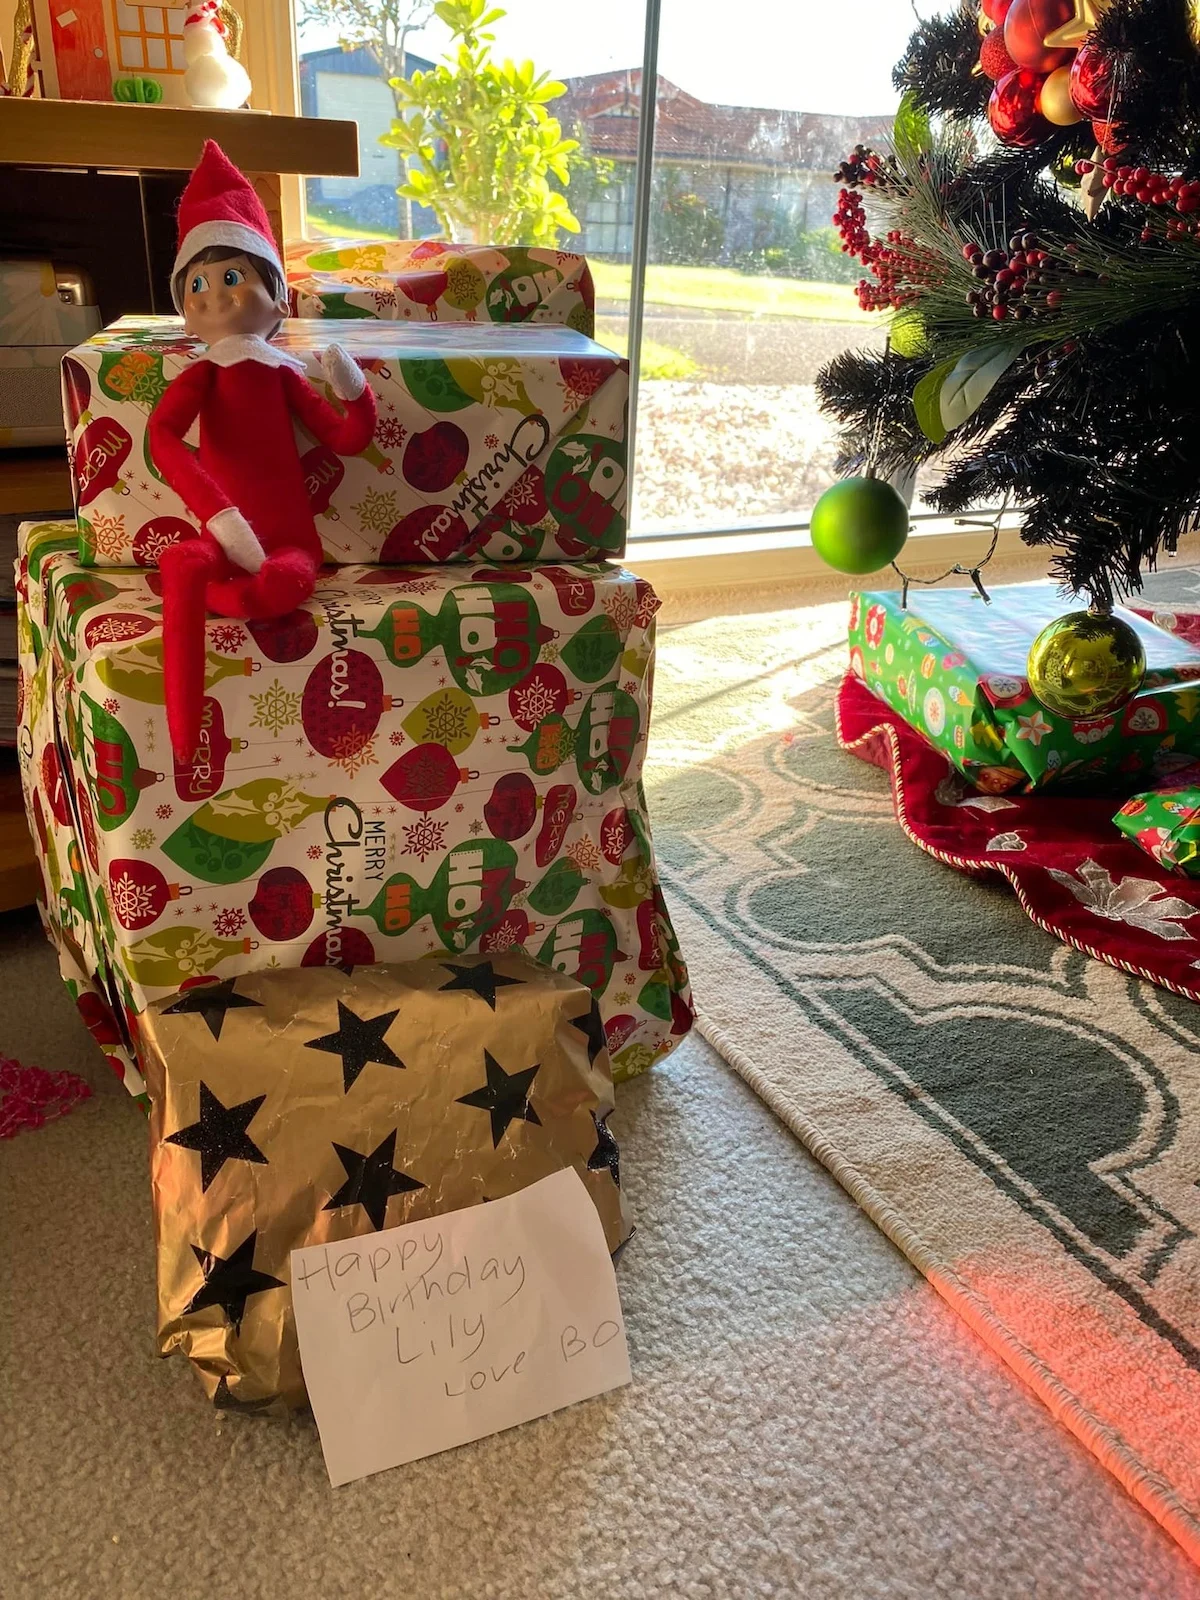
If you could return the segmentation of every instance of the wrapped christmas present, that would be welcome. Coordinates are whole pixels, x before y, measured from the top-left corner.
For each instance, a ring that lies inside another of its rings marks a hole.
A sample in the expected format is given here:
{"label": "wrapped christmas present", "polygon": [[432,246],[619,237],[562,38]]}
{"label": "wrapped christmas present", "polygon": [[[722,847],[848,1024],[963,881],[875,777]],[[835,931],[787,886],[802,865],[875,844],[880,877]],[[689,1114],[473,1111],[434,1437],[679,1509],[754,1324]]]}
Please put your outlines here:
{"label": "wrapped christmas present", "polygon": [[590,337],[594,334],[594,289],[585,257],[553,249],[459,245],[438,241],[300,239],[286,245],[284,259],[294,317],[363,318],[418,322],[530,322],[562,324]]}
{"label": "wrapped christmas present", "polygon": [[897,592],[852,594],[849,634],[851,668],[879,698],[945,754],[958,770],[984,792],[1029,791],[1060,784],[1130,787],[1167,751],[1200,755],[1200,688],[1190,686],[1200,675],[1200,649],[1125,609],[1116,613],[1139,633],[1148,665],[1142,689],[1117,711],[1077,722],[1052,713],[1034,697],[1025,673],[1030,646],[1045,625],[1064,613],[1064,602],[1054,584],[1042,583],[993,588],[990,606],[973,590],[937,590],[911,596],[906,610]]}
{"label": "wrapped christmas present", "polygon": [[[43,692],[24,701],[23,762],[32,815],[67,817],[57,872],[67,851],[78,962],[100,981],[133,1048],[145,1006],[195,977],[227,978],[266,966],[312,967],[525,947],[539,960],[585,983],[598,999],[618,1078],[643,1070],[686,1034],[692,1018],[688,983],[656,874],[640,774],[647,740],[656,599],[648,585],[617,566],[389,569],[346,567],[325,574],[307,606],[278,622],[207,621],[206,684],[200,740],[191,760],[173,760],[163,705],[161,606],[157,572],[88,569],[59,551],[42,565]],[[51,830],[36,830],[48,877]]]}
{"label": "wrapped christmas present", "polygon": [[[570,328],[539,324],[424,323],[399,327],[372,320],[339,324],[336,341],[361,365],[377,397],[376,437],[362,454],[344,457],[308,436],[297,422],[297,441],[326,558],[335,563],[438,561],[443,559],[574,560],[621,555],[625,544],[627,362]],[[205,348],[183,333],[178,318],[125,317],[74,350],[63,362],[64,414],[71,451],[81,561],[92,566],[154,565],[163,549],[196,525],[190,512],[162,478],[148,446],[147,422],[167,383]],[[317,358],[333,341],[327,322],[287,321],[272,344],[300,361],[323,394],[333,395]]]}
{"label": "wrapped christmas present", "polygon": [[1182,770],[1156,787],[1131,797],[1112,818],[1116,827],[1162,865],[1187,876],[1200,877],[1200,764]]}
{"label": "wrapped christmas present", "polygon": [[[342,1241],[504,1197],[567,1167],[575,1168],[594,1202],[611,1252],[627,1239],[631,1227],[621,1194],[617,1143],[608,1126],[614,1091],[603,1029],[593,997],[580,983],[512,951],[499,955],[339,970],[266,972],[194,985],[156,1004],[140,1019],[142,1054],[151,1100],[151,1172],[158,1260],[158,1332],[160,1353],[184,1350],[216,1405],[249,1412],[304,1404],[290,1286],[290,1252],[298,1247]],[[369,1282],[370,1248],[364,1243],[363,1282]]]}
{"label": "wrapped christmas present", "polygon": [[109,1065],[140,1104],[148,1105],[129,1030],[119,1018],[120,1004],[109,970],[87,881],[84,858],[55,736],[55,678],[46,604],[50,575],[57,561],[76,566],[76,539],[71,524],[46,523],[23,526],[16,574],[18,637],[18,708],[21,730],[19,753],[24,797],[42,878],[41,917],[47,933],[58,954],[63,983]]}

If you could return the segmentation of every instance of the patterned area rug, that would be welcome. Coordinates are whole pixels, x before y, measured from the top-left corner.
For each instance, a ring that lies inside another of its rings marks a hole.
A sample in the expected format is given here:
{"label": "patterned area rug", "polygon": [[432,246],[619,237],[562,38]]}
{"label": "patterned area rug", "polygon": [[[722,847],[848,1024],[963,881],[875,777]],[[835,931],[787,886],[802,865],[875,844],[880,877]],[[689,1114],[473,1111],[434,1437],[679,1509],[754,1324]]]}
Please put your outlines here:
{"label": "patterned area rug", "polygon": [[[1029,921],[1004,883],[968,878],[916,849],[896,825],[887,776],[837,749],[833,700],[844,670],[846,605],[840,603],[663,627],[649,789],[661,870],[692,974],[703,1032],[970,1324],[1199,1562],[1200,1558],[1200,1007],[1061,946]],[[1200,580],[1187,570],[1152,579],[1152,598],[1197,606]]]}

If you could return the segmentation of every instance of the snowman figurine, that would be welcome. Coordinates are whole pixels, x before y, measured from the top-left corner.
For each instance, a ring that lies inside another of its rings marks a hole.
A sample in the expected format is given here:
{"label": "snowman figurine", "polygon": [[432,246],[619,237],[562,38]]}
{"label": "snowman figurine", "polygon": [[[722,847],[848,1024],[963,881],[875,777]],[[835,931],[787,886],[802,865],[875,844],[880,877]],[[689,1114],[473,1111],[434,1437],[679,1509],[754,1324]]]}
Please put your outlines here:
{"label": "snowman figurine", "polygon": [[244,68],[227,50],[224,27],[219,15],[218,0],[201,0],[185,18],[183,35],[186,69],[184,76],[184,89],[192,106],[207,108],[236,109],[247,103],[251,89],[250,79]]}

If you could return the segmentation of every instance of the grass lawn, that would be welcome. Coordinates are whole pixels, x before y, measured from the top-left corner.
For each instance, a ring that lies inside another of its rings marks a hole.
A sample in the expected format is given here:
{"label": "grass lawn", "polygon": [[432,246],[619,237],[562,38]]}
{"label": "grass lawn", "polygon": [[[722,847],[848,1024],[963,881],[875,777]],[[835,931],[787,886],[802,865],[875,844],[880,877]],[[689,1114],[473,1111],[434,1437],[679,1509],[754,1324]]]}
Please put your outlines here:
{"label": "grass lawn", "polygon": [[[870,314],[859,310],[852,286],[744,274],[733,269],[650,265],[647,271],[646,301],[654,305],[749,314],[783,316],[858,323],[870,321]],[[591,266],[597,295],[600,299],[627,299],[630,292],[630,266],[592,260]]]}

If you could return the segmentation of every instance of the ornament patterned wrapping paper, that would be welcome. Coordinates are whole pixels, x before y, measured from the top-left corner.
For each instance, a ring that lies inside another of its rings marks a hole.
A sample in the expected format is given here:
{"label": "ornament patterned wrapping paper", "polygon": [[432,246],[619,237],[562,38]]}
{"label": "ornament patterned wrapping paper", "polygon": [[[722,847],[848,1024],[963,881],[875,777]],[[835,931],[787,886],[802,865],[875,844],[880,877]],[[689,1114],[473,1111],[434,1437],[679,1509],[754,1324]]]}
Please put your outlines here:
{"label": "ornament patterned wrapping paper", "polygon": [[50,575],[56,563],[76,566],[76,537],[70,523],[24,524],[17,573],[19,755],[27,814],[31,822],[43,891],[39,909],[48,936],[57,950],[64,985],[112,1070],[144,1109],[149,1107],[132,1040],[136,1029],[131,1016],[119,1021],[122,1005],[98,931],[81,848],[56,737],[54,659],[49,643],[46,602]]}
{"label": "ornament patterned wrapping paper", "polygon": [[1065,609],[1055,585],[1040,583],[993,588],[989,606],[972,590],[947,590],[911,597],[908,611],[894,592],[852,594],[849,633],[851,670],[880,698],[939,749],[981,790],[998,794],[1064,784],[1110,783],[1132,787],[1137,775],[1174,758],[1200,756],[1200,689],[1187,686],[1200,675],[1200,649],[1125,609],[1116,613],[1137,630],[1147,653],[1144,688],[1124,706],[1105,716],[1074,722],[1049,712],[1033,695],[1024,672],[1030,646],[1041,629]]}
{"label": "ornament patterned wrapping paper", "polygon": [[500,323],[529,322],[561,324],[590,337],[594,334],[594,287],[585,257],[552,249],[454,245],[440,241],[308,240],[300,239],[287,244],[284,257],[293,315],[302,318],[370,318],[395,321],[490,322]]}
{"label": "ornament patterned wrapping paper", "polygon": [[[377,396],[376,438],[360,456],[341,457],[297,428],[297,441],[326,558],[336,563],[460,560],[579,560],[621,556],[625,544],[627,362],[572,329],[547,325],[342,323],[287,321],[273,342],[304,361],[309,377],[332,399],[316,357],[336,340],[361,365]],[[71,352],[63,361],[64,420],[71,450],[81,562],[96,566],[154,566],[162,550],[198,524],[159,474],[150,455],[146,434],[149,415],[171,379],[205,347],[185,334],[177,317],[124,317]]]}
{"label": "ornament patterned wrapping paper", "polygon": [[[290,1287],[290,1251],[301,1246],[344,1240],[508,1196],[566,1167],[575,1167],[597,1208],[610,1251],[616,1251],[632,1231],[619,1186],[619,1150],[606,1121],[614,1109],[611,1071],[596,1003],[585,987],[512,951],[500,956],[316,972],[262,972],[215,985],[198,985],[152,1007],[142,1018],[143,1055],[151,1096],[150,1147],[158,1269],[159,1353],[184,1350],[218,1407],[258,1411],[305,1404]],[[360,1268],[364,1292],[370,1289],[369,1247]]]}
{"label": "ornament patterned wrapping paper", "polygon": [[[23,769],[30,815],[53,815],[44,785],[60,771],[64,836],[53,852],[78,866],[77,894],[52,896],[59,948],[67,947],[136,1043],[136,1017],[150,1001],[196,977],[223,978],[265,966],[334,965],[526,946],[535,957],[588,983],[600,1003],[618,1079],[643,1070],[675,1044],[691,1024],[690,989],[655,871],[640,773],[648,734],[656,599],[649,586],[618,567],[339,569],[323,574],[312,602],[283,622],[245,624],[209,619],[203,742],[187,766],[173,764],[163,708],[158,573],[86,569],[61,548],[62,528],[25,527],[27,622],[44,640],[22,726]],[[50,851],[38,837],[51,889]]]}
{"label": "ornament patterned wrapping paper", "polygon": [[1175,781],[1131,797],[1112,818],[1116,827],[1161,865],[1190,877],[1200,877],[1200,771],[1190,770],[1178,774]]}

